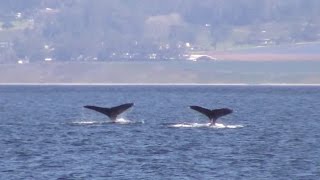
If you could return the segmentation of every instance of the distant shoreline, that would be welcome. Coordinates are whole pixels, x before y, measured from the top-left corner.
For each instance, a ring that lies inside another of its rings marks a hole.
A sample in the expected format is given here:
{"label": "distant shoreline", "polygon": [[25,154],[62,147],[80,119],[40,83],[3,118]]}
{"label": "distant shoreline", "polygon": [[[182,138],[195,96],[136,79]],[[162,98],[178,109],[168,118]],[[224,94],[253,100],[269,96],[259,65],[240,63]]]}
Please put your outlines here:
{"label": "distant shoreline", "polygon": [[181,62],[175,62],[155,63],[143,62],[137,63],[133,62],[77,63],[46,63],[14,65],[0,65],[0,84],[7,85],[105,85],[131,85],[135,86],[140,85],[199,85],[238,85],[236,86],[252,85],[320,85],[320,71],[318,67],[320,66],[320,61],[280,62],[240,62],[220,61]]}
{"label": "distant shoreline", "polygon": [[294,62],[315,61],[320,61],[320,54],[287,54],[267,53],[251,53],[231,52],[220,52],[214,53],[210,52],[209,55],[217,59],[217,60],[232,61],[237,62],[241,61],[246,62],[267,62],[265,61],[272,62],[280,62],[278,61],[285,62]]}
{"label": "distant shoreline", "polygon": [[249,61],[253,62],[274,61],[320,61],[320,52],[319,54],[320,46],[320,42],[319,41],[315,42],[309,42],[290,44],[283,45],[263,46],[250,47],[246,48],[232,49],[221,51],[211,51],[203,52],[219,60],[234,61]]}
{"label": "distant shoreline", "polygon": [[226,84],[228,83],[222,84],[208,84],[188,83],[0,83],[0,86],[317,86],[315,87],[320,86],[320,84],[296,84],[278,83],[280,84],[275,83],[271,83],[251,84],[240,84],[242,83],[236,84]]}

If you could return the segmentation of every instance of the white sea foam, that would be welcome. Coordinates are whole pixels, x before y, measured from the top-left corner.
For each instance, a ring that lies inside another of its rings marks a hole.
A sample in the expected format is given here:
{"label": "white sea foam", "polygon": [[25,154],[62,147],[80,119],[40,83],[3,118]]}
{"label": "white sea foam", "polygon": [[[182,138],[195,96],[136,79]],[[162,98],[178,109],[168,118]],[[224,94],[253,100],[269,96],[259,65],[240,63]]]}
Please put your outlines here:
{"label": "white sea foam", "polygon": [[132,121],[122,118],[119,118],[115,120],[115,123],[121,124],[125,124],[134,123]]}
{"label": "white sea foam", "polygon": [[[114,121],[115,122],[109,121],[102,121],[86,120],[76,121],[72,122],[72,124],[83,125],[89,125],[104,124],[114,123],[117,124],[125,124],[136,123],[136,122],[126,119],[123,118],[119,118]],[[145,123],[142,121],[138,123],[143,123],[141,124]]]}
{"label": "white sea foam", "polygon": [[83,120],[81,121],[76,121],[72,122],[72,124],[83,125],[90,125],[99,124],[106,123],[104,122],[89,120]]}
{"label": "white sea foam", "polygon": [[217,123],[214,125],[210,125],[210,123],[203,123],[205,124],[197,123],[182,123],[178,124],[174,124],[169,126],[169,127],[182,128],[217,128],[215,129],[224,128],[228,128],[232,129],[237,128],[241,128],[245,126],[241,125],[226,125]]}

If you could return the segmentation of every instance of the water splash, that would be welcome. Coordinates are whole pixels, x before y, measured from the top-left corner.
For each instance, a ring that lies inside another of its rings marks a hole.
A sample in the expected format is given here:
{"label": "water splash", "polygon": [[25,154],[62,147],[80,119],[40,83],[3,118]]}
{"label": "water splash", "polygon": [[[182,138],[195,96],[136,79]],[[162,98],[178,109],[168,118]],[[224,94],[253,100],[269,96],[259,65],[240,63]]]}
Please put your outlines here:
{"label": "water splash", "polygon": [[71,124],[78,125],[94,125],[111,124],[132,124],[137,123],[144,124],[144,121],[132,121],[128,119],[123,118],[119,118],[117,119],[113,122],[114,121],[103,121],[87,120],[75,121],[71,122]]}
{"label": "water splash", "polygon": [[114,123],[121,124],[125,124],[134,123],[134,122],[127,119],[121,118],[117,118],[119,119],[116,119]]}
{"label": "water splash", "polygon": [[95,125],[99,124],[110,123],[110,122],[97,121],[91,120],[82,120],[80,121],[75,121],[71,122],[71,124],[76,125]]}
{"label": "water splash", "polygon": [[228,129],[241,128],[245,126],[241,125],[226,125],[217,123],[214,125],[210,125],[210,123],[203,123],[205,124],[201,123],[178,123],[180,124],[175,124],[169,125],[169,127],[180,128],[213,128],[217,129],[230,128]]}

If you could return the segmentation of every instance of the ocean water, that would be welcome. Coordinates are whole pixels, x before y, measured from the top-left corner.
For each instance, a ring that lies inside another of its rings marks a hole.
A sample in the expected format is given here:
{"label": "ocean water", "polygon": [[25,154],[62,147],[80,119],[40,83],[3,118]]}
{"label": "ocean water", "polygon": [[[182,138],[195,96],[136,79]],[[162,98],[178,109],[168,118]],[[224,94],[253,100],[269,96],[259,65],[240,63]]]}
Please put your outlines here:
{"label": "ocean water", "polygon": [[[0,179],[162,179],[300,179],[319,179],[320,175],[320,87],[260,86],[6,86],[2,85],[0,91]],[[121,116],[116,123],[110,123],[107,117],[96,112],[83,108],[83,105],[114,106],[133,101],[135,106]],[[188,108],[191,105],[198,105],[210,108],[218,108],[227,107],[233,109],[233,113],[219,119],[216,126],[209,127],[206,117]]]}

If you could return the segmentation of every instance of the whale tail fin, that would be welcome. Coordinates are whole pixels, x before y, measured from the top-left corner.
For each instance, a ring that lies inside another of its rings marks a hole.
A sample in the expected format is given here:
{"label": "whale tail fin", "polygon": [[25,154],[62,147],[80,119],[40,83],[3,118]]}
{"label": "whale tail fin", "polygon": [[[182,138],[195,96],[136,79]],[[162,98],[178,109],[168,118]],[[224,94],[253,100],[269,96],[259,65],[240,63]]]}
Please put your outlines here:
{"label": "whale tail fin", "polygon": [[134,103],[126,103],[121,105],[109,108],[94,106],[88,105],[83,107],[93,110],[101,113],[107,116],[113,121],[115,121],[118,115],[119,115],[134,105]]}
{"label": "whale tail fin", "polygon": [[219,118],[223,116],[227,115],[233,112],[232,110],[228,108],[214,109],[212,110],[198,106],[190,106],[190,108],[202,114],[203,114],[208,117],[211,123],[211,124],[215,124],[215,121]]}

